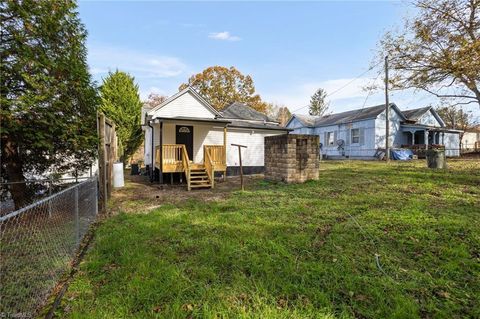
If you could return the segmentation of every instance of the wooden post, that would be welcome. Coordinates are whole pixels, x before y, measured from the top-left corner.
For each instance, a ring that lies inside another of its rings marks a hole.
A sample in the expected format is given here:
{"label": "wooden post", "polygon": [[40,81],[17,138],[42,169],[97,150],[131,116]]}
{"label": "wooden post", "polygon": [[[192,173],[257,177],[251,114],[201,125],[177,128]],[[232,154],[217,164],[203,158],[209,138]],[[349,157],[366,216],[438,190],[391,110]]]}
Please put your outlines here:
{"label": "wooden post", "polygon": [[227,152],[226,148],[227,142],[227,128],[225,125],[224,130],[223,144],[224,148],[224,158],[225,170],[223,175],[224,179],[225,182],[226,180],[226,176],[227,156]]}
{"label": "wooden post", "polygon": [[238,148],[239,157],[240,173],[241,186],[241,190],[244,191],[243,174],[243,169],[241,153],[241,148],[247,148],[247,146],[236,144],[230,144],[233,146],[237,146]]}
{"label": "wooden post", "polygon": [[107,201],[106,194],[106,168],[105,163],[106,165],[105,154],[105,117],[103,113],[99,113],[97,117],[98,123],[98,134],[99,138],[98,151],[99,159],[98,157],[99,173],[99,193],[100,197],[99,204],[99,211],[103,214],[106,210],[106,205]]}
{"label": "wooden post", "polygon": [[107,155],[108,170],[107,179],[107,199],[110,199],[113,186],[113,150],[112,146],[113,136],[113,128],[111,124],[109,122],[110,128],[110,132],[109,136],[110,140],[108,142],[109,145]]}
{"label": "wooden post", "polygon": [[388,79],[388,56],[385,56],[385,100],[386,124],[385,139],[386,159],[388,163],[390,160],[390,146],[389,142],[390,134],[390,125],[389,120],[390,122],[389,113],[390,108],[389,104]]}
{"label": "wooden post", "polygon": [[159,124],[160,125],[159,134],[159,157],[159,183],[162,184],[163,184],[163,142],[162,138],[163,132],[163,123],[161,120]]}
{"label": "wooden post", "polygon": [[113,123],[112,128],[112,140],[111,144],[112,152],[113,156],[112,161],[115,161],[114,162],[118,160],[118,153],[117,142],[116,127],[115,123]]}

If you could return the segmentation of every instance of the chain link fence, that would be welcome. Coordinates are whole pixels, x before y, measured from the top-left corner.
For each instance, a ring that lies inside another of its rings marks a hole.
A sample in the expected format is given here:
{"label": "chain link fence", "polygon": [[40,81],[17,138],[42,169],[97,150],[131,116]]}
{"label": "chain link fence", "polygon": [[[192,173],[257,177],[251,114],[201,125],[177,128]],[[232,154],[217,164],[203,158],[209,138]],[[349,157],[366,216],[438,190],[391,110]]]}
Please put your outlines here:
{"label": "chain link fence", "polygon": [[[36,186],[26,188],[36,190],[24,203],[23,207],[13,210],[8,205],[7,212],[0,213],[0,318],[29,318],[35,315],[36,310],[45,303],[47,298],[62,276],[67,271],[83,237],[86,233],[90,224],[94,221],[98,211],[98,191],[97,178],[93,177],[77,183],[71,181],[60,183],[54,183],[47,181]],[[2,185],[3,204],[8,196],[8,185]]]}

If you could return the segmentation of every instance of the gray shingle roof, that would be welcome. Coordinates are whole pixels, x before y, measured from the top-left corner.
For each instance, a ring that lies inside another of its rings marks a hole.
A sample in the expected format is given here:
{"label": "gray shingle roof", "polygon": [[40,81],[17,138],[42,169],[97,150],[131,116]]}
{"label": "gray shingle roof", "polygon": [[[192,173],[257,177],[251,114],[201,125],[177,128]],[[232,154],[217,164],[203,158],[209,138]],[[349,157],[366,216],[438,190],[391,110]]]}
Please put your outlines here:
{"label": "gray shingle roof", "polygon": [[228,127],[248,128],[255,129],[263,129],[274,130],[287,131],[291,131],[293,130],[279,125],[264,123],[266,124],[260,123],[255,123],[243,121],[238,121],[232,120]]}
{"label": "gray shingle roof", "polygon": [[431,109],[431,107],[421,107],[423,108],[419,108],[402,111],[402,112],[407,119],[412,121],[416,121],[420,119],[420,117]]}
{"label": "gray shingle roof", "polygon": [[[321,126],[334,125],[353,122],[351,121],[356,121],[375,118],[381,113],[385,110],[385,103],[380,105],[374,106],[360,109],[326,115],[324,116],[318,117],[302,115],[295,115],[299,121],[303,124],[307,126]],[[391,106],[395,105],[392,102]]]}
{"label": "gray shingle roof", "polygon": [[224,118],[231,119],[254,120],[263,121],[276,122],[272,119],[266,115],[255,110],[243,104],[238,102],[234,102],[223,110],[221,113]]}

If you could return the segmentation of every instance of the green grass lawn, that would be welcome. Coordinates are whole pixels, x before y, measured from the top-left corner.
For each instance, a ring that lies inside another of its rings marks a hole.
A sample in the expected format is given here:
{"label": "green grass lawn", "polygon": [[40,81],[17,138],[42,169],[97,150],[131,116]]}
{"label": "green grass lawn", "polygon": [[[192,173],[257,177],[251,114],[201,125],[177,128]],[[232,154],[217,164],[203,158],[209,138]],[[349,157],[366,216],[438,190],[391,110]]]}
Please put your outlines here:
{"label": "green grass lawn", "polygon": [[[57,313],[59,317],[84,318],[388,318],[480,318],[480,162],[452,161],[448,171],[427,170],[424,162],[391,163],[359,162],[321,162],[320,180],[297,185],[288,185],[258,181],[245,192],[235,192],[217,201],[188,200],[181,203],[165,204],[147,213],[140,208],[138,213],[121,213],[104,221],[98,228],[93,244],[72,283]],[[130,183],[132,194],[128,204],[135,205],[135,188]],[[144,207],[144,198],[138,207]]]}

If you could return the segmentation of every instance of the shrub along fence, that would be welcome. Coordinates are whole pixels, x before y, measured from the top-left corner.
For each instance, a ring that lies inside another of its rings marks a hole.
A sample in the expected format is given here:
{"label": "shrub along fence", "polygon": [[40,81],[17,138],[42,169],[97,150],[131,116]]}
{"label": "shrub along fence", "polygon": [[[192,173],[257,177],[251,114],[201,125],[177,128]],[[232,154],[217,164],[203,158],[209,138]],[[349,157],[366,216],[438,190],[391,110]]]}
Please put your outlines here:
{"label": "shrub along fence", "polygon": [[[69,265],[90,225],[95,219],[98,212],[98,180],[96,176],[76,183],[71,181],[60,186],[47,181],[39,184],[35,189],[40,189],[33,197],[35,201],[17,210],[1,213],[0,218],[0,318],[26,318],[34,316],[37,309],[42,306],[63,274],[69,269]],[[2,185],[2,194],[8,193],[8,183]]]}

